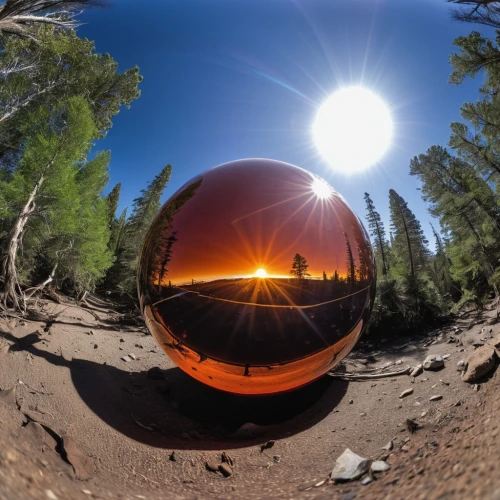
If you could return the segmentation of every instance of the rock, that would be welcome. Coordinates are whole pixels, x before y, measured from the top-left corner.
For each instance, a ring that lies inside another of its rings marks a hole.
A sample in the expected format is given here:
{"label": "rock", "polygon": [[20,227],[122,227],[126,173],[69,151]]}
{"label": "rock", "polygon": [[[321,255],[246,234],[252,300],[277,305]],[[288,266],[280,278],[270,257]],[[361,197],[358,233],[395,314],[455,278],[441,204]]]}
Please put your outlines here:
{"label": "rock", "polygon": [[[232,467],[234,466],[235,460],[230,455],[225,452],[222,452],[221,457],[221,461],[231,466]],[[273,443],[274,445],[274,440]]]}
{"label": "rock", "polygon": [[275,455],[274,454],[273,459],[276,463],[279,463],[281,459],[280,455]]}
{"label": "rock", "polygon": [[219,465],[217,462],[211,461],[206,461],[205,464],[206,469],[211,472],[218,472],[219,470]]}
{"label": "rock", "polygon": [[411,448],[412,447],[408,444],[406,444],[402,446],[401,449],[403,451],[409,451]]}
{"label": "rock", "polygon": [[466,364],[464,360],[460,360],[457,364],[457,371],[465,371],[466,367]]}
{"label": "rock", "polygon": [[444,365],[444,361],[442,357],[438,355],[430,355],[428,356],[427,356],[423,363],[423,369],[426,370],[436,370],[443,367]]}
{"label": "rock", "polygon": [[67,435],[62,437],[62,442],[66,458],[73,467],[77,479],[82,480],[89,480],[94,474],[94,464],[90,458],[82,453],[74,441],[70,436]]}
{"label": "rock", "polygon": [[46,490],[45,491],[46,497],[50,500],[58,500],[58,498],[54,493],[52,490],[48,489]]}
{"label": "rock", "polygon": [[16,407],[16,403],[15,388],[11,388],[11,389],[0,390],[0,403],[2,403],[6,405],[7,406]]}
{"label": "rock", "polygon": [[120,343],[124,343],[126,341],[122,338],[120,338]]}
{"label": "rock", "polygon": [[137,360],[137,356],[135,354],[131,353],[127,356],[129,357],[133,360]]}
{"label": "rock", "polygon": [[318,482],[313,486],[315,487],[319,487],[323,486],[326,482],[326,480],[322,480]]}
{"label": "rock", "polygon": [[373,480],[368,474],[366,477],[365,476],[361,482],[362,485],[367,485],[374,481]]}
{"label": "rock", "polygon": [[420,416],[422,417],[420,418],[424,418],[427,414],[427,412],[425,411],[423,411]]}
{"label": "rock", "polygon": [[371,467],[371,471],[375,473],[379,473],[384,472],[390,469],[390,465],[385,462],[386,461],[377,460],[372,462]]}
{"label": "rock", "polygon": [[226,463],[221,463],[218,468],[219,468],[219,471],[225,476],[223,477],[228,477],[232,475],[233,471],[231,467]]}
{"label": "rock", "polygon": [[353,404],[354,402],[353,398],[352,400],[351,398],[349,401],[349,404]]}
{"label": "rock", "polygon": [[272,448],[274,446],[275,442],[276,441],[272,440],[265,443],[260,446],[260,451],[263,452],[264,450]]}
{"label": "rock", "polygon": [[416,377],[422,373],[423,373],[423,365],[421,364],[417,364],[413,369],[410,374],[411,377]]}
{"label": "rock", "polygon": [[98,348],[98,344],[94,344],[94,349],[97,349]]}
{"label": "rock", "polygon": [[169,461],[175,462],[177,460],[176,456],[175,451],[172,451],[169,457]]}
{"label": "rock", "polygon": [[158,367],[154,367],[148,370],[146,375],[148,379],[155,380],[164,380],[164,372]]}
{"label": "rock", "polygon": [[492,370],[495,365],[496,359],[496,354],[494,349],[490,345],[486,345],[479,348],[470,354],[466,361],[466,369],[462,376],[463,380],[468,383],[472,383],[480,379],[488,374]]}
{"label": "rock", "polygon": [[130,362],[131,360],[132,359],[128,356],[126,355],[120,358],[120,359],[125,362]]}
{"label": "rock", "polygon": [[340,457],[337,458],[335,466],[330,475],[331,479],[335,481],[347,481],[357,479],[367,473],[369,469],[370,461],[357,455],[347,448]]}
{"label": "rock", "polygon": [[387,451],[391,451],[393,448],[393,441],[389,441],[385,446],[380,449]]}
{"label": "rock", "polygon": [[429,401],[437,401],[442,399],[442,395],[435,395],[430,397]]}
{"label": "rock", "polygon": [[479,391],[481,386],[479,385],[481,384],[475,384],[473,388],[473,390],[477,392]]}
{"label": "rock", "polygon": [[401,399],[410,395],[413,394],[413,389],[411,388],[402,392],[399,397]]}

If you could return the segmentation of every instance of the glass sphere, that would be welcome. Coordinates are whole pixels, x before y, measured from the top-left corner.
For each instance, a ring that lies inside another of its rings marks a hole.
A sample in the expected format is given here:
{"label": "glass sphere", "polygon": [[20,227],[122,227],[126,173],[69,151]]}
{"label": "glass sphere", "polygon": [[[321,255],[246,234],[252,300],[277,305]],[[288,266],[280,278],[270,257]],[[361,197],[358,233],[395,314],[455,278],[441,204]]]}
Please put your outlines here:
{"label": "glass sphere", "polygon": [[178,367],[199,381],[221,390],[242,394],[270,394],[294,389],[317,379],[335,366],[350,352],[366,326],[374,297],[375,275],[374,257],[368,236],[360,221],[339,194],[320,178],[301,168],[278,161],[262,159],[247,159],[227,163],[205,172],[185,184],[164,204],[146,236],[139,267],[138,288],[142,311],[148,328],[162,348]]}

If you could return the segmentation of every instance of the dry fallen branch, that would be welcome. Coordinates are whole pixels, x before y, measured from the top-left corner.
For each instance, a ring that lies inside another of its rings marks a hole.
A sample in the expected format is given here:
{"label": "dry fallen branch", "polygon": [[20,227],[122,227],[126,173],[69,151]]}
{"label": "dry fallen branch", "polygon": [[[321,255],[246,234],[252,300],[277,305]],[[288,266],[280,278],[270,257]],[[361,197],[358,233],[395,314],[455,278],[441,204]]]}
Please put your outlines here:
{"label": "dry fallen branch", "polygon": [[411,366],[407,366],[406,368],[396,371],[384,373],[372,374],[365,374],[361,372],[357,373],[342,373],[328,372],[327,374],[331,377],[344,380],[360,381],[377,379],[403,375],[409,374],[411,370]]}

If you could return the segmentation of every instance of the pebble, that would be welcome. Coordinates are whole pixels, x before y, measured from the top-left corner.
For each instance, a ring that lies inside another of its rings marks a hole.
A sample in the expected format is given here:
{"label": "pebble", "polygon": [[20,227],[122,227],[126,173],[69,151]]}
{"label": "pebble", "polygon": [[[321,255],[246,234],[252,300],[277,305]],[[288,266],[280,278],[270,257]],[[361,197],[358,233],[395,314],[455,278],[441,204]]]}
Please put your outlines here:
{"label": "pebble", "polygon": [[137,356],[135,354],[131,353],[128,355],[131,359],[136,360],[137,360]]}
{"label": "pebble", "polygon": [[84,489],[80,490],[83,491],[81,492],[87,495],[91,495],[93,494],[90,490]]}
{"label": "pebble", "polygon": [[131,360],[132,359],[128,356],[126,355],[120,358],[120,359],[125,362],[130,362]]}
{"label": "pebble", "polygon": [[208,471],[215,472],[219,471],[219,464],[215,462],[211,462],[207,461],[205,464],[205,466]]}
{"label": "pebble", "polygon": [[477,392],[479,391],[481,386],[479,385],[481,384],[475,384],[473,388],[473,390]]}
{"label": "pebble", "polygon": [[374,481],[373,480],[368,474],[361,482],[362,485],[367,485]]}
{"label": "pebble", "polygon": [[354,402],[353,398],[352,400],[351,398],[349,401],[349,404],[353,404]]}
{"label": "pebble", "polygon": [[416,377],[422,373],[423,373],[423,366],[422,364],[418,364],[418,365],[414,367],[410,374],[411,377]]}
{"label": "pebble", "polygon": [[50,500],[58,500],[58,498],[54,493],[52,490],[48,489],[46,490],[45,491],[46,497]]}
{"label": "pebble", "polygon": [[385,446],[380,449],[387,451],[391,451],[393,448],[393,441],[389,441]]}
{"label": "pebble", "polygon": [[402,392],[399,397],[401,399],[412,394],[413,394],[413,389],[411,388]]}
{"label": "pebble", "polygon": [[421,418],[424,418],[427,414],[426,410],[425,412],[424,410],[421,414]]}
{"label": "pebble", "polygon": [[323,486],[326,482],[326,480],[321,480],[323,481],[320,481],[313,486],[315,487],[319,487]]}
{"label": "pebble", "polygon": [[372,472],[379,473],[384,472],[390,469],[390,465],[388,464],[384,461],[380,460],[377,460],[372,462],[371,467]]}
{"label": "pebble", "polygon": [[228,477],[232,475],[233,472],[231,467],[226,463],[221,463],[218,467],[219,471],[225,476],[223,477]]}
{"label": "pebble", "polygon": [[466,367],[465,361],[462,358],[457,364],[457,371],[465,371]]}
{"label": "pebble", "polygon": [[442,395],[433,395],[435,396],[431,396],[429,400],[432,401],[437,401],[442,399]]}
{"label": "pebble", "polygon": [[423,363],[423,369],[426,370],[436,370],[443,367],[444,365],[444,360],[442,356],[436,355],[430,355],[428,356],[427,356]]}

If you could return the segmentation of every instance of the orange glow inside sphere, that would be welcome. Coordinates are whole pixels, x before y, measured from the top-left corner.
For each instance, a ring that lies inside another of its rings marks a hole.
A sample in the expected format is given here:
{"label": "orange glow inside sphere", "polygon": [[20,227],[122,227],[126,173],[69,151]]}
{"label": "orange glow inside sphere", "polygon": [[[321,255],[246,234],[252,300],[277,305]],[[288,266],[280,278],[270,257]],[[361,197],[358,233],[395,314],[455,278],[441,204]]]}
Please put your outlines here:
{"label": "orange glow inside sphere", "polygon": [[359,220],[340,195],[323,180],[303,169],[278,161],[259,159],[248,159],[227,163],[207,171],[188,182],[164,204],[147,234],[141,256],[138,277],[138,288],[142,311],[148,328],[159,344],[177,366],[196,379],[217,389],[240,394],[270,394],[294,389],[313,381],[334,367],[350,352],[366,326],[374,297],[375,275],[374,257],[368,236]]}

